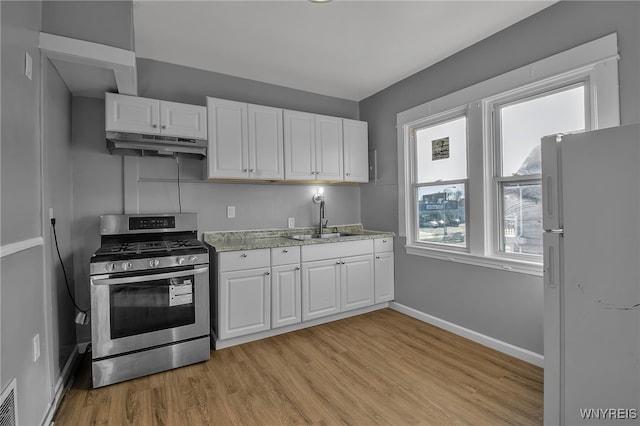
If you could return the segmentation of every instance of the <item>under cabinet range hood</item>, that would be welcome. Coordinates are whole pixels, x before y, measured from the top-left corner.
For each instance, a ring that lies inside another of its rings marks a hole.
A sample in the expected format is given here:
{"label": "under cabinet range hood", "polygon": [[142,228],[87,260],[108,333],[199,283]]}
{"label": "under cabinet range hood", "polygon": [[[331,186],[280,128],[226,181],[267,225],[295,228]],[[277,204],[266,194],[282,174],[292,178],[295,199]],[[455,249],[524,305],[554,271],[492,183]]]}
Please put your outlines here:
{"label": "under cabinet range hood", "polygon": [[106,131],[106,137],[107,147],[110,153],[116,155],[151,156],[173,156],[177,155],[194,157],[200,159],[206,157],[208,144],[207,140],[175,137],[124,132]]}

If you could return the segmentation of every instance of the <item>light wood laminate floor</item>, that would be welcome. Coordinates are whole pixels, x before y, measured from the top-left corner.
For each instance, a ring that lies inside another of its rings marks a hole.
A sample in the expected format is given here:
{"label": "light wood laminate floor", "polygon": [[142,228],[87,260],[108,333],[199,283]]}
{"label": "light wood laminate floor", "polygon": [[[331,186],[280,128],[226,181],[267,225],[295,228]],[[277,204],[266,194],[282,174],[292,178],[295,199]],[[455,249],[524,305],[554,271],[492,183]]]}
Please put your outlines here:
{"label": "light wood laminate floor", "polygon": [[74,383],[64,398],[54,420],[56,425],[279,425],[302,424],[400,425],[411,424],[436,425],[525,425],[542,424],[543,373],[541,369],[392,310],[386,309],[379,311],[213,352],[209,361],[97,389],[91,389],[89,354],[80,363]]}

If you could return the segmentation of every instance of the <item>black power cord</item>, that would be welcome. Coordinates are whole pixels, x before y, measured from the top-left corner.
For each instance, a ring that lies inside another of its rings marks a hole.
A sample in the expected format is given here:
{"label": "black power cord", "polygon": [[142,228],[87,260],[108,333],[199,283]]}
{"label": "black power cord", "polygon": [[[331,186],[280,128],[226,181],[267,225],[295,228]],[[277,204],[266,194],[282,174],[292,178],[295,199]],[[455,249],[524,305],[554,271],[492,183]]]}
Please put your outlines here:
{"label": "black power cord", "polygon": [[85,323],[84,319],[86,318],[86,314],[90,311],[90,308],[86,309],[83,309],[79,307],[70,289],[68,278],[64,264],[60,253],[55,225],[56,225],[56,219],[51,217],[51,223],[53,231],[54,239],[57,253],[62,269],[68,294],[73,304],[77,310],[84,314],[83,319],[81,322],[83,324]]}

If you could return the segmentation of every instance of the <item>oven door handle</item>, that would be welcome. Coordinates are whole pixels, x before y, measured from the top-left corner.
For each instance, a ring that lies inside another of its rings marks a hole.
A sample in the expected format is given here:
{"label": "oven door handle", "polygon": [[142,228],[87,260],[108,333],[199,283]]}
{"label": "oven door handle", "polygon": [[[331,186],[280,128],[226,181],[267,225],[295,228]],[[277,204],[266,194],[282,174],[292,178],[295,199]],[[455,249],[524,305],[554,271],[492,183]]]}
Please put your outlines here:
{"label": "oven door handle", "polygon": [[135,276],[123,278],[108,278],[92,277],[90,282],[94,285],[109,285],[122,284],[139,283],[154,280],[174,278],[204,273],[208,271],[210,267],[206,266],[197,268],[181,271],[148,275]]}

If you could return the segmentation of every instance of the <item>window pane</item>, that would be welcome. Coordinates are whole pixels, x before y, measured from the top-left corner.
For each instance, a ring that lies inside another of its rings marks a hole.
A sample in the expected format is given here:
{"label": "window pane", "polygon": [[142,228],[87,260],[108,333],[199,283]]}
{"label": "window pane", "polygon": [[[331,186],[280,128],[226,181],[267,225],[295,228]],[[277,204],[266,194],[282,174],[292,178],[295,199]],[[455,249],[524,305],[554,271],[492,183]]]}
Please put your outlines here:
{"label": "window pane", "polygon": [[540,181],[528,183],[502,183],[503,215],[503,226],[502,251],[509,253],[517,253],[542,255],[542,191]]}
{"label": "window pane", "polygon": [[466,236],[465,186],[462,182],[457,184],[432,185],[417,188],[417,205],[418,230],[416,240],[422,242],[435,243],[461,247],[467,247]]}
{"label": "window pane", "polygon": [[540,161],[540,139],[544,136],[562,132],[573,132],[585,129],[585,108],[584,85],[566,90],[504,106],[500,108],[502,171],[501,176],[524,175],[537,174],[541,172]]}
{"label": "window pane", "polygon": [[416,143],[417,165],[416,183],[432,182],[438,180],[445,181],[467,179],[467,142],[466,119],[465,116],[453,120],[416,130]]}

